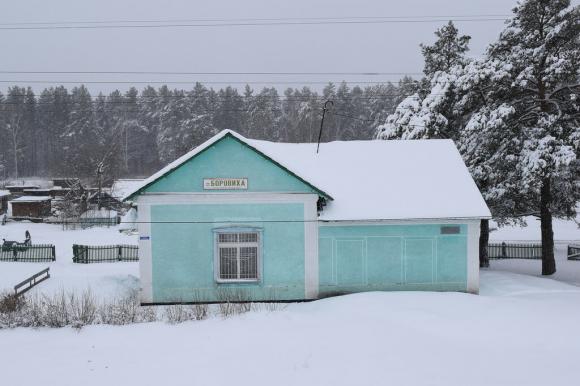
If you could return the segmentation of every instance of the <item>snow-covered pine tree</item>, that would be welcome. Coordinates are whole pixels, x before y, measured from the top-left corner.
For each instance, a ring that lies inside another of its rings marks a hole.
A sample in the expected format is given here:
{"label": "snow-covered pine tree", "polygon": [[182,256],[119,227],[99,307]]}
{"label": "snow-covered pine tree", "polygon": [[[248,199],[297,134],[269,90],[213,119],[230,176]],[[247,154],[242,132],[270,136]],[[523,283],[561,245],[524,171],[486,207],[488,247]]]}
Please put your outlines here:
{"label": "snow-covered pine tree", "polygon": [[[518,164],[521,171],[523,188],[535,195],[541,223],[542,249],[542,274],[549,275],[555,272],[554,246],[552,218],[562,206],[573,205],[578,197],[575,178],[569,168],[576,162],[580,136],[579,119],[579,106],[575,96],[580,92],[579,74],[580,62],[580,6],[572,7],[569,0],[525,0],[514,8],[514,16],[509,22],[496,43],[492,44],[487,53],[488,60],[503,63],[503,70],[494,82],[496,95],[513,109],[513,117],[508,121],[512,129],[518,132],[521,143],[521,155]],[[562,189],[573,194],[574,200],[567,199],[565,203],[555,201],[563,196],[554,189]],[[565,209],[568,214],[574,213],[574,206]]]}
{"label": "snow-covered pine tree", "polygon": [[7,97],[4,103],[3,136],[8,144],[7,149],[7,157],[15,178],[19,177],[22,165],[22,156],[25,140],[24,122],[25,118],[25,95],[26,89],[15,86],[8,89]]}
{"label": "snow-covered pine tree", "polygon": [[60,86],[55,88],[51,87],[42,91],[38,100],[37,117],[37,121],[40,134],[40,138],[43,145],[39,146],[38,153],[41,170],[41,175],[67,175],[62,161],[63,135],[64,130],[68,126],[70,110],[70,95],[65,87]]}
{"label": "snow-covered pine tree", "polygon": [[22,125],[23,126],[25,142],[23,152],[24,156],[23,171],[27,175],[37,176],[39,171],[38,152],[38,137],[37,112],[37,100],[32,88],[27,87],[24,103],[24,113]]}
{"label": "snow-covered pine tree", "polygon": [[188,95],[191,107],[190,107],[192,116],[189,124],[193,132],[192,137],[192,147],[199,145],[217,133],[217,131],[213,125],[213,109],[210,99],[210,91],[201,83],[197,82],[194,87],[194,88]]}
{"label": "snow-covered pine tree", "polygon": [[403,99],[397,107],[394,113],[388,116],[385,123],[378,128],[377,137],[383,139],[458,138],[457,124],[454,120],[453,103],[456,98],[454,83],[456,79],[456,74],[469,60],[464,56],[469,49],[468,45],[471,38],[465,34],[460,36],[458,30],[451,21],[446,25],[435,31],[437,39],[433,45],[420,45],[425,64],[424,68],[425,78],[419,83],[407,77],[400,82],[399,89]]}
{"label": "snow-covered pine tree", "polygon": [[164,100],[159,113],[159,118],[161,123],[157,135],[157,144],[160,160],[164,163],[171,162],[189,150],[192,139],[192,134],[188,127],[188,122],[191,117],[190,109],[189,108],[187,98],[183,90],[175,90],[170,92],[170,94],[166,94],[167,90],[161,88],[160,94]]}
{"label": "snow-covered pine tree", "polygon": [[63,147],[64,152],[63,159],[66,172],[74,175],[89,176],[94,175],[102,148],[102,138],[96,129],[91,95],[86,87],[82,85],[73,89],[71,93],[71,107],[69,121],[62,135]]}
{"label": "snow-covered pine tree", "polygon": [[210,101],[212,102],[213,116],[213,125],[216,129],[221,130],[227,129],[234,130],[240,130],[244,125],[240,118],[244,118],[244,100],[237,90],[228,85],[225,89],[221,89],[215,94],[210,94]]}
{"label": "snow-covered pine tree", "polygon": [[142,151],[140,156],[142,169],[138,171],[139,175],[146,175],[157,169],[160,163],[159,161],[157,145],[157,135],[160,125],[158,110],[159,104],[157,90],[151,86],[147,86],[141,93],[141,96],[138,101],[139,114],[138,118],[139,122],[139,126],[143,129],[146,134],[143,139],[143,150],[147,149],[146,151]]}
{"label": "snow-covered pine tree", "polygon": [[270,138],[274,140],[280,140],[280,129],[281,103],[277,90],[273,88],[264,88],[257,94],[252,96],[247,103],[247,119],[248,135],[263,139]]}
{"label": "snow-covered pine tree", "polygon": [[465,64],[465,54],[469,49],[468,45],[471,37],[466,35],[460,36],[458,30],[451,20],[448,24],[442,27],[435,32],[437,39],[433,45],[420,44],[421,50],[424,57],[424,73],[427,78],[431,78],[436,72],[440,71],[449,72],[453,66]]}

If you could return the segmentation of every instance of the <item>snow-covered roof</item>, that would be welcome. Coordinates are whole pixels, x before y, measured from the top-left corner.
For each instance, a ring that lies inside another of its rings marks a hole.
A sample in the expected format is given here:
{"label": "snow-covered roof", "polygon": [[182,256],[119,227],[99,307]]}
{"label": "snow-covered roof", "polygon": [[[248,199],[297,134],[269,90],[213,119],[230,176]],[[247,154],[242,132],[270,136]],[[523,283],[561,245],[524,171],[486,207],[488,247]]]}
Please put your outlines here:
{"label": "snow-covered roof", "polygon": [[22,196],[15,199],[11,200],[11,202],[31,202],[48,201],[52,199],[52,197],[48,196]]}
{"label": "snow-covered roof", "polygon": [[224,130],[145,180],[124,198],[128,198],[193,157],[226,135],[231,135],[272,159],[316,188],[332,197],[320,215],[320,220],[385,220],[459,218],[489,218],[491,214],[453,142],[449,140],[341,141],[322,143],[318,155],[315,143],[280,143],[248,139],[232,131]]}
{"label": "snow-covered roof", "polygon": [[143,183],[144,179],[118,179],[113,182],[112,186],[110,191],[112,196],[119,199],[126,197],[129,193],[134,191],[138,189],[141,184]]}
{"label": "snow-covered roof", "polygon": [[6,190],[0,190],[0,197],[10,196],[9,195],[11,194],[10,191]]}

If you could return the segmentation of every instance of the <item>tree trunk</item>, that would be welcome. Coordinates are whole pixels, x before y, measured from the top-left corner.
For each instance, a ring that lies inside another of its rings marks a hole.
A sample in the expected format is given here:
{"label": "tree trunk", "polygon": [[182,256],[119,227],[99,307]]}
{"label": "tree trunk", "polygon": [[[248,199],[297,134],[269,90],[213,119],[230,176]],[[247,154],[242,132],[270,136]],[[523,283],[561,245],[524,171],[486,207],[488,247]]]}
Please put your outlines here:
{"label": "tree trunk", "polygon": [[481,220],[480,230],[479,247],[479,257],[480,267],[489,267],[488,245],[489,241],[489,220],[485,219],[486,220]]}
{"label": "tree trunk", "polygon": [[542,241],[542,275],[550,275],[556,273],[556,267],[554,255],[554,243],[552,221],[552,214],[550,208],[552,198],[550,182],[550,178],[544,178],[541,189],[540,206],[541,235]]}

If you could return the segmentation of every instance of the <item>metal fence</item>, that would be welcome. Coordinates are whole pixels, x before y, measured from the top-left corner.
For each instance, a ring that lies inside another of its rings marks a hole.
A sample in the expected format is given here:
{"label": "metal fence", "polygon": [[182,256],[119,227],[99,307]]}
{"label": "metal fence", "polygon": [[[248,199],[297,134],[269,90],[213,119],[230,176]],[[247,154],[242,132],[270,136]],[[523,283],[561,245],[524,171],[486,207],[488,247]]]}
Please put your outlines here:
{"label": "metal fence", "polygon": [[109,218],[100,218],[96,217],[84,218],[81,217],[79,221],[82,229],[85,229],[93,227],[109,227],[118,225],[119,221],[117,217]]}
{"label": "metal fence", "polygon": [[90,263],[107,262],[130,261],[139,261],[138,252],[138,246],[134,245],[106,245],[100,246],[76,245],[73,245],[73,263]]}
{"label": "metal fence", "polygon": [[46,262],[55,261],[55,246],[51,244],[33,244],[29,245],[17,243],[9,245],[4,245],[0,247],[0,261],[27,262]]}
{"label": "metal fence", "polygon": [[542,249],[541,244],[524,244],[506,243],[504,242],[500,244],[488,244],[488,255],[490,259],[542,259]]}
{"label": "metal fence", "polygon": [[577,245],[571,244],[567,246],[567,256],[568,260],[576,260],[580,261],[580,245],[576,244]]}

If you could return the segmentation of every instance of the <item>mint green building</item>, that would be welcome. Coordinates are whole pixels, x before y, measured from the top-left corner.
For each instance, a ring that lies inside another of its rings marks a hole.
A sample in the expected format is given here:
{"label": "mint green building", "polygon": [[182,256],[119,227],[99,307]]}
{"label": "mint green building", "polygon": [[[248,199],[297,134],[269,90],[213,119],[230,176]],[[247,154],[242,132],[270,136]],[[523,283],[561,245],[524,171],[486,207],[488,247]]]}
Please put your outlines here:
{"label": "mint green building", "polygon": [[147,179],[125,197],[138,206],[141,292],[142,304],[154,304],[179,302],[260,301],[295,301],[363,291],[407,290],[479,292],[478,250],[479,222],[491,216],[452,141],[445,140],[389,141],[355,141],[322,143],[318,154],[314,143],[276,143],[247,139],[232,131],[223,131]]}

